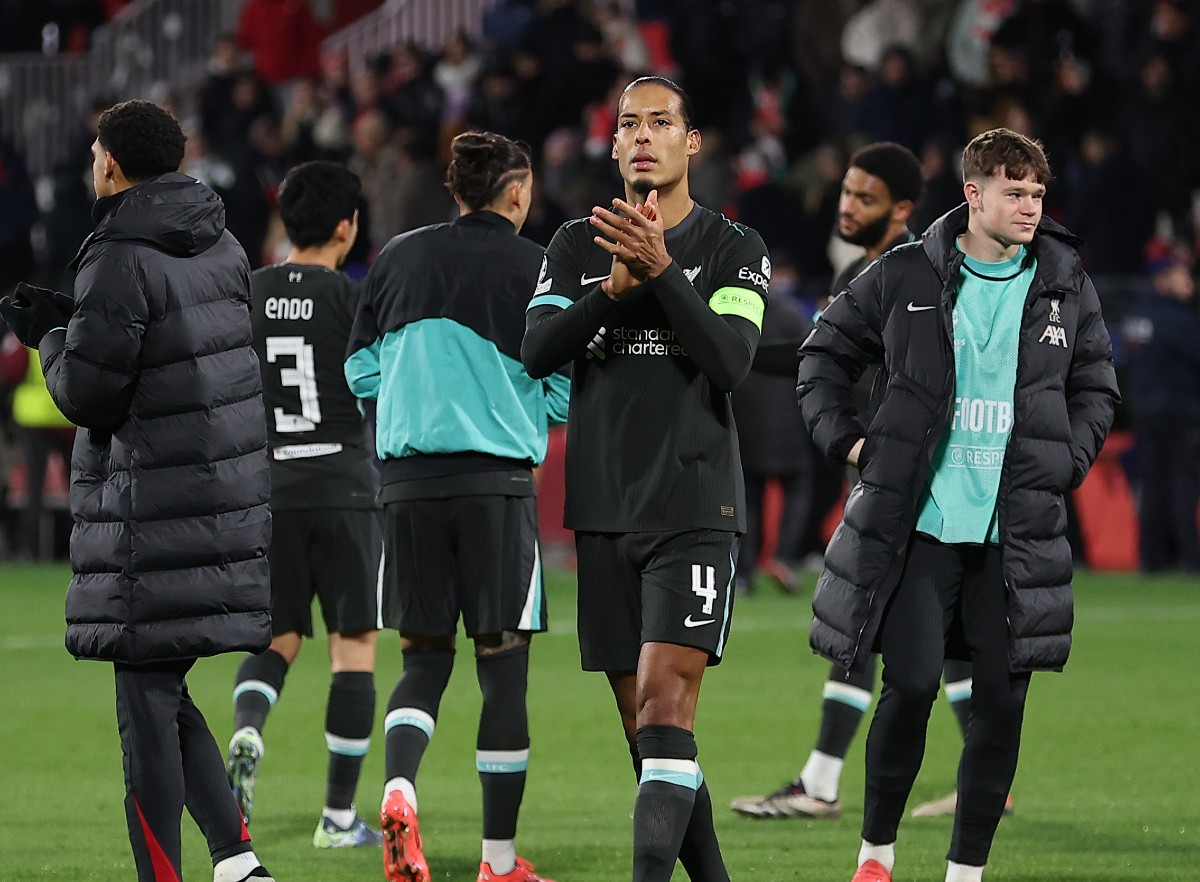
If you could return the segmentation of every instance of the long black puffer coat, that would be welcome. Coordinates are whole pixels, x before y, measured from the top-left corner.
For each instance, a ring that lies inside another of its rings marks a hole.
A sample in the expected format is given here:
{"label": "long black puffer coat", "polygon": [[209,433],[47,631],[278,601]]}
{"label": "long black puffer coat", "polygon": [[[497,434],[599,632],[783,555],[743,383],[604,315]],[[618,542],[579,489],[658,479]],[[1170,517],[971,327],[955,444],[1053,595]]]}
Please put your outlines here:
{"label": "long black puffer coat", "polygon": [[[848,497],[842,521],[831,541],[813,598],[812,649],[848,669],[861,667],[872,648],[888,601],[899,580],[934,453],[953,411],[956,381],[953,356],[952,313],[962,255],[954,244],[968,223],[965,204],[934,223],[919,242],[894,248],[866,269],[829,306],[802,347],[798,386],[803,416],[819,449],[841,463],[859,437],[866,438],[859,461],[861,480]],[[1030,247],[1038,262],[1022,315],[1011,434],[1004,461],[997,503],[1010,634],[1009,665],[1013,671],[1061,669],[1068,658],[1073,617],[1072,560],[1066,537],[1065,493],[1083,480],[1110,429],[1118,395],[1110,343],[1095,289],[1081,267],[1077,238],[1044,217]],[[855,416],[850,389],[866,365],[881,362],[865,431]]]}
{"label": "long black puffer coat", "polygon": [[262,650],[270,641],[268,548],[270,536],[269,482],[265,418],[257,359],[252,348],[248,262],[240,245],[225,229],[223,203],[209,188],[180,173],[157,177],[96,203],[98,226],[76,256],[75,313],[65,329],[49,333],[39,347],[49,390],[62,412],[80,427],[72,456],[71,507],[75,523],[71,540],[72,580],[66,599],[66,646],[75,657],[133,663],[203,657],[234,650]]}

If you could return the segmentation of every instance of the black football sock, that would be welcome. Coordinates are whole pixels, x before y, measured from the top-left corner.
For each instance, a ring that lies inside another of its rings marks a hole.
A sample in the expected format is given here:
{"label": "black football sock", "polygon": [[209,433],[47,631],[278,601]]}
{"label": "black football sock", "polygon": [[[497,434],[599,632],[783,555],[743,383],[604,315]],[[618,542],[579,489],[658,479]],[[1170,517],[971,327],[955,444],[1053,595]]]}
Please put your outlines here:
{"label": "black football sock", "polygon": [[261,733],[265,725],[267,716],[282,690],[288,670],[288,664],[284,657],[273,650],[269,649],[255,655],[248,655],[238,668],[233,695],[235,707],[234,731],[249,727]]}
{"label": "black football sock", "polygon": [[[696,792],[695,804],[679,849],[679,860],[692,882],[728,882],[729,876],[723,861],[713,822],[711,797],[702,773],[698,770],[700,785]],[[636,744],[630,744],[629,749],[636,778],[640,781],[642,768]]]}
{"label": "black football sock", "polygon": [[637,731],[637,749],[643,766],[634,811],[633,882],[669,882],[686,830],[692,815],[700,782],[699,768],[695,760],[697,751],[693,734],[682,728],[666,726],[645,726]]}
{"label": "black football sock", "polygon": [[386,750],[385,755],[385,791],[398,778],[414,784],[420,762],[433,734],[441,698],[448,683],[454,663],[455,650],[407,650],[403,652],[404,670],[389,699],[385,721]]}
{"label": "black football sock", "polygon": [[829,677],[823,688],[822,718],[815,750],[838,759],[844,759],[864,715],[870,704],[875,681],[876,656],[872,654],[864,671],[852,672],[848,678],[843,677],[840,666],[833,666]]}
{"label": "black football sock", "polygon": [[526,700],[529,648],[527,644],[506,651],[476,657],[476,671],[483,699],[478,732],[476,763],[482,789],[483,803],[483,835],[486,858],[495,874],[503,875],[512,871],[515,858],[512,842],[515,838],[518,816],[525,786],[530,744],[526,707]]}
{"label": "black football sock", "polygon": [[376,698],[373,673],[369,671],[346,671],[332,674],[326,712],[325,735],[329,755],[325,807],[334,810],[349,810],[352,806],[364,758],[368,750],[373,726]]}

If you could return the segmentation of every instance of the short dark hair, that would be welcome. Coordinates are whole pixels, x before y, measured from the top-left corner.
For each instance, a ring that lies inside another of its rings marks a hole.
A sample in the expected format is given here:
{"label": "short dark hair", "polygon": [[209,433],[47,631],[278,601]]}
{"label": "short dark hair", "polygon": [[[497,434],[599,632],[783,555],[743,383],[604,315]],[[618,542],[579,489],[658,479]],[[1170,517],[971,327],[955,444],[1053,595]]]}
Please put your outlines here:
{"label": "short dark hair", "polygon": [[288,171],[281,184],[277,198],[279,213],[290,242],[299,249],[323,245],[331,240],[339,223],[344,220],[352,220],[358,205],[362,187],[359,177],[343,165],[329,161],[312,161],[297,165]]}
{"label": "short dark hair", "polygon": [[531,150],[526,144],[492,132],[468,132],[456,136],[451,143],[452,159],[443,182],[450,192],[471,210],[478,210],[492,203],[511,182],[531,172]]}
{"label": "short dark hair", "polygon": [[1006,128],[996,128],[982,133],[971,140],[964,149],[962,157],[963,181],[993,176],[1002,173],[1011,180],[1022,180],[1032,174],[1038,183],[1046,186],[1053,179],[1044,149],[1040,142]]}
{"label": "short dark hair", "polygon": [[894,142],[879,142],[862,147],[851,156],[849,165],[883,181],[892,200],[896,202],[906,200],[917,203],[923,193],[923,178],[919,160],[908,148]]}
{"label": "short dark hair", "polygon": [[102,148],[114,157],[126,179],[135,183],[178,170],[183,158],[186,139],[178,122],[172,114],[160,106],[146,100],[128,100],[114,105],[103,112],[98,119],[98,139]]}
{"label": "short dark hair", "polygon": [[634,80],[628,84],[622,92],[622,96],[635,88],[646,85],[657,85],[668,89],[676,94],[680,98],[682,115],[685,128],[690,132],[693,128],[693,121],[694,114],[692,102],[689,95],[679,84],[665,77],[659,76],[644,76]]}

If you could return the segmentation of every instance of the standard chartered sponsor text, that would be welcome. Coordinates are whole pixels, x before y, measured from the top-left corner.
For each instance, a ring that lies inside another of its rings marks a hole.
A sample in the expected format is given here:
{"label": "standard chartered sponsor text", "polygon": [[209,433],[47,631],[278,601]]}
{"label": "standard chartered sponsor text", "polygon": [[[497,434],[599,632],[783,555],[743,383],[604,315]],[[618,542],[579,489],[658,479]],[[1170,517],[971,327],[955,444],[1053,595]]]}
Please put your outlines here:
{"label": "standard chartered sponsor text", "polygon": [[613,329],[612,342],[608,349],[612,353],[619,355],[650,356],[685,356],[687,352],[684,346],[676,342],[676,335],[673,330],[664,328],[643,329],[618,327]]}

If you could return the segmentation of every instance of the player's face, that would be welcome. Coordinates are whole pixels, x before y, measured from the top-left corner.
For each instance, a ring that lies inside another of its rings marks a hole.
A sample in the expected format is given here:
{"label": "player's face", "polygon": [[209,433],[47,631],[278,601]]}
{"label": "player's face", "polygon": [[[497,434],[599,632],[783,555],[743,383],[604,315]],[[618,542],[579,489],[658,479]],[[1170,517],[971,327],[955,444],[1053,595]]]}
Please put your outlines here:
{"label": "player's face", "polygon": [[870,247],[880,244],[886,235],[891,222],[895,205],[885,181],[856,167],[850,167],[843,178],[838,209],[837,231],[840,238],[852,244]]}
{"label": "player's face", "polygon": [[97,199],[111,195],[116,192],[115,183],[112,178],[113,162],[111,154],[106,153],[97,138],[93,143],[91,149],[93,160],[92,167],[93,185]]}
{"label": "player's face", "polygon": [[1042,215],[1045,186],[1037,182],[1032,171],[1022,181],[1009,178],[1001,167],[997,173],[979,181],[967,181],[964,185],[964,194],[970,206],[972,228],[1006,247],[1031,242]]}
{"label": "player's face", "polygon": [[618,161],[621,177],[633,191],[645,195],[654,189],[667,190],[686,176],[689,157],[700,149],[700,132],[694,129],[689,130],[683,119],[681,99],[674,91],[658,84],[645,84],[622,94],[618,107],[617,130],[613,138],[612,158]]}

